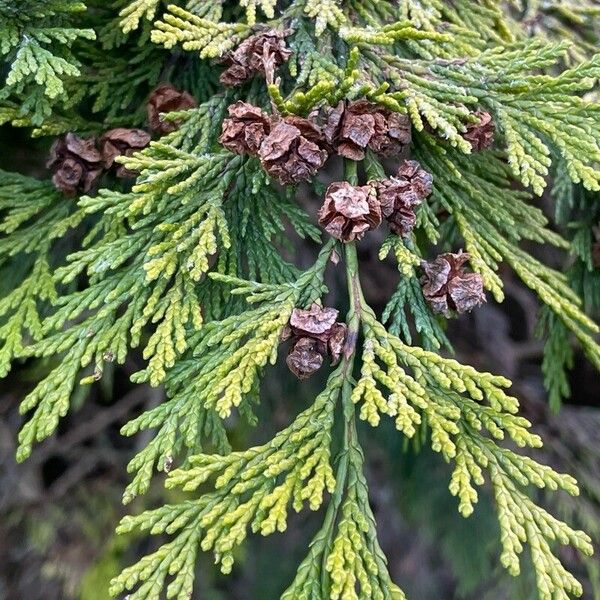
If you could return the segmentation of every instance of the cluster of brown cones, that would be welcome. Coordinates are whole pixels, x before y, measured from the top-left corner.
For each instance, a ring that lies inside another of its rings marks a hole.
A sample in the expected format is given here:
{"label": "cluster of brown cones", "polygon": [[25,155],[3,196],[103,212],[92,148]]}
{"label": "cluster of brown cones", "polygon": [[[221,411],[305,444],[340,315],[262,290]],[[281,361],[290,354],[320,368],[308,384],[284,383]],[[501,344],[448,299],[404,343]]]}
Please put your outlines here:
{"label": "cluster of brown cones", "polygon": [[414,160],[406,160],[401,163],[396,176],[383,180],[370,182],[363,186],[353,186],[347,182],[337,182],[330,185],[326,191],[324,203],[318,214],[319,223],[330,235],[344,242],[350,242],[362,238],[366,232],[379,226],[385,218],[388,222],[391,230],[398,235],[405,236],[412,231],[416,223],[416,217],[414,209],[432,193],[433,177]]}
{"label": "cluster of brown cones", "polygon": [[289,369],[300,379],[305,379],[309,377],[321,367],[326,356],[330,357],[332,365],[338,364],[346,338],[347,328],[345,324],[337,322],[338,313],[337,309],[324,307],[314,303],[308,310],[297,308],[293,310],[289,323],[282,335],[282,341],[292,338],[292,345],[286,360]]}
{"label": "cluster of brown cones", "polygon": [[311,178],[324,164],[328,157],[334,153],[357,160],[363,159],[367,148],[386,157],[398,154],[411,142],[411,131],[408,117],[395,113],[366,100],[355,102],[341,102],[336,108],[328,109],[323,115],[312,115],[308,118],[293,115],[284,117],[266,114],[262,109],[240,100],[228,108],[229,115],[224,121],[219,141],[226,148],[237,154],[247,154],[259,157],[263,167],[272,177],[284,185],[295,183]]}
{"label": "cluster of brown cones", "polygon": [[[220,143],[234,153],[258,156],[267,173],[283,185],[293,184],[313,177],[332,153],[354,160],[363,160],[368,149],[383,157],[399,156],[412,140],[411,122],[407,115],[397,113],[366,99],[354,101],[344,100],[318,114],[312,113],[306,118],[297,115],[285,116],[268,114],[258,107],[240,100],[228,108],[229,115],[223,122]],[[221,76],[221,83],[232,86],[239,85],[255,74],[262,73],[272,82],[274,68],[286,61],[290,54],[285,45],[284,34],[273,30],[267,30],[247,38],[236,50],[227,54],[222,61],[227,67]],[[494,125],[490,113],[479,111],[474,114],[478,121],[468,125],[464,136],[476,151],[489,147],[493,141]]]}
{"label": "cluster of brown cones", "polygon": [[[115,161],[118,156],[129,156],[147,146],[151,139],[151,134],[142,129],[132,128],[115,128],[106,132],[100,137],[81,138],[71,132],[55,141],[50,152],[50,158],[47,165],[54,173],[52,180],[56,188],[68,196],[74,196],[81,193],[88,193],[104,172],[114,170],[115,175],[120,178],[134,177],[135,173],[130,171]],[[149,127],[154,132],[161,134],[172,132],[178,127],[176,122],[163,120],[161,114],[193,108],[197,105],[192,96],[186,92],[182,92],[167,83],[155,89],[150,96],[147,107]]]}
{"label": "cluster of brown cones", "polygon": [[[286,360],[289,369],[300,379],[307,379],[323,366],[324,358],[329,356],[332,365],[337,364],[342,354],[347,335],[347,326],[337,321],[338,313],[336,309],[313,303],[310,309],[295,308],[281,338],[282,342],[292,338],[292,344]],[[466,271],[465,266],[470,257],[468,253],[459,252],[440,255],[430,262],[424,262],[420,265],[424,273],[421,282],[423,294],[433,312],[449,318],[453,313],[462,314],[468,312],[485,302],[483,280],[480,274]]]}
{"label": "cluster of brown cones", "polygon": [[[322,134],[329,147],[342,156],[355,160],[363,160],[366,147],[383,156],[398,155],[411,141],[411,130],[409,117],[394,112],[367,100],[357,101],[342,101],[326,114]],[[285,33],[272,29],[266,29],[247,38],[234,50],[227,53],[220,62],[226,67],[220,77],[220,82],[224,85],[232,87],[239,86],[257,74],[265,76],[272,81],[275,68],[286,62],[291,54],[285,43]],[[467,125],[467,129],[463,136],[471,145],[475,152],[491,147],[494,135],[494,125],[491,114],[478,110],[474,115],[479,121]],[[229,116],[235,119],[235,114]],[[242,120],[249,118],[242,116]]]}
{"label": "cluster of brown cones", "polygon": [[54,171],[52,180],[56,188],[68,196],[74,196],[80,193],[88,193],[103,173],[115,167],[115,174],[119,177],[128,177],[134,174],[115,162],[115,157],[123,155],[128,156],[135,152],[144,148],[150,141],[151,137],[146,131],[139,129],[116,128],[106,132],[98,139],[94,137],[83,139],[72,133],[68,133],[54,142],[50,152],[50,159],[46,165]]}

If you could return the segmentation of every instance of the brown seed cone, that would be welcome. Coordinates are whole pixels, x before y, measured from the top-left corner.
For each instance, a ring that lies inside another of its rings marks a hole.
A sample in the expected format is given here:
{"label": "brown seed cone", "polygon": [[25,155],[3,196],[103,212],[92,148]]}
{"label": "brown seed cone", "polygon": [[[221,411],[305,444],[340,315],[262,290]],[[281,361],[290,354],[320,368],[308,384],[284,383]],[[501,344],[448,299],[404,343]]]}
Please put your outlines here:
{"label": "brown seed cone", "polygon": [[353,160],[363,160],[366,148],[370,148],[375,152],[384,156],[398,155],[411,141],[411,125],[408,117],[391,111],[381,106],[366,100],[360,100],[351,102],[342,101],[334,108],[329,110],[324,131],[326,139],[335,149],[338,154]]}
{"label": "brown seed cone", "polygon": [[262,143],[271,130],[271,121],[268,115],[259,108],[242,101],[239,101],[228,107],[229,117],[223,120],[222,131],[219,141],[224,147],[237,154],[257,154]]}
{"label": "brown seed cone", "polygon": [[322,138],[320,129],[309,119],[295,116],[285,117],[285,118],[274,124],[270,132],[264,139],[258,152],[263,168],[274,178],[284,185],[297,183],[303,180],[309,179],[323,166],[329,155]]}
{"label": "brown seed cone", "polygon": [[371,186],[353,186],[347,182],[337,182],[331,184],[327,189],[324,202],[318,214],[319,224],[332,236],[344,242],[348,242],[361,239],[368,230],[376,228],[382,222],[382,212],[380,203],[377,199],[375,189]]}
{"label": "brown seed cone", "polygon": [[345,324],[336,322],[339,313],[336,309],[321,306],[314,302],[309,309],[294,308],[289,323],[282,334],[281,341],[285,341],[291,337],[294,339],[292,347],[286,361],[291,371],[301,379],[309,377],[321,367],[324,358],[328,353],[334,366],[339,361],[345,343],[347,328]]}
{"label": "brown seed cone", "polygon": [[227,54],[221,62],[227,67],[220,77],[220,82],[227,86],[239,86],[257,73],[266,74],[266,63],[274,68],[284,63],[289,57],[291,53],[286,46],[283,33],[271,29],[252,36],[243,41],[237,49]]}
{"label": "brown seed cone", "polygon": [[404,160],[400,165],[397,172],[397,176],[405,179],[410,182],[411,188],[414,194],[422,200],[429,196],[431,194],[433,187],[433,176],[422,168],[419,162],[414,160]]}
{"label": "brown seed cone", "polygon": [[377,197],[380,203],[383,214],[388,220],[391,230],[398,235],[409,235],[416,223],[416,216],[414,210],[432,192],[433,176],[424,170],[416,160],[406,160],[401,163],[396,176],[373,184],[377,192]]}
{"label": "brown seed cone", "polygon": [[[151,137],[147,132],[141,129],[135,129],[117,128],[107,131],[100,139],[100,150],[105,168],[108,169],[112,168],[115,163],[115,159],[119,156],[130,156],[135,152],[144,148],[150,143]],[[136,173],[127,169],[122,165],[118,164],[115,172],[117,176],[122,178],[129,177],[134,177]]]}
{"label": "brown seed cone", "polygon": [[50,158],[47,163],[47,167],[55,171],[52,180],[56,188],[68,196],[74,196],[78,193],[88,193],[102,173],[102,157],[96,146],[96,138],[83,139],[72,133],[67,133],[64,137],[58,138],[51,147]]}
{"label": "brown seed cone", "polygon": [[178,90],[170,84],[162,84],[151,93],[148,101],[147,108],[148,119],[149,125],[152,130],[161,134],[171,133],[178,128],[178,122],[166,121],[161,117],[161,113],[165,113],[184,110],[196,107],[197,103],[193,96],[187,92]]}
{"label": "brown seed cone", "polygon": [[416,223],[416,216],[414,210],[422,201],[412,192],[409,181],[392,177],[385,180],[376,182],[373,184],[376,190],[383,214],[387,218],[391,231],[402,236],[408,235],[413,229]]}
{"label": "brown seed cone", "polygon": [[467,253],[460,252],[456,254],[450,253],[440,255],[433,262],[423,262],[422,267],[425,273],[421,281],[424,296],[432,308],[433,312],[449,317],[452,310],[460,314],[468,312],[486,301],[483,286],[483,279],[479,273],[466,273],[463,266],[471,256]]}
{"label": "brown seed cone", "polygon": [[474,113],[479,119],[479,123],[469,123],[467,126],[467,131],[463,134],[463,138],[467,140],[471,144],[473,151],[481,151],[487,149],[492,145],[494,140],[495,126],[492,116],[490,113],[483,111],[478,111]]}
{"label": "brown seed cone", "polygon": [[322,342],[327,342],[330,336],[332,328],[335,324],[339,313],[335,308],[322,307],[314,302],[308,310],[298,308],[294,308],[291,315],[289,323],[291,330],[293,334],[300,337],[307,336]]}
{"label": "brown seed cone", "polygon": [[323,360],[323,355],[318,348],[319,342],[307,337],[301,337],[293,345],[286,359],[286,362],[290,370],[300,379],[307,379],[322,366]]}

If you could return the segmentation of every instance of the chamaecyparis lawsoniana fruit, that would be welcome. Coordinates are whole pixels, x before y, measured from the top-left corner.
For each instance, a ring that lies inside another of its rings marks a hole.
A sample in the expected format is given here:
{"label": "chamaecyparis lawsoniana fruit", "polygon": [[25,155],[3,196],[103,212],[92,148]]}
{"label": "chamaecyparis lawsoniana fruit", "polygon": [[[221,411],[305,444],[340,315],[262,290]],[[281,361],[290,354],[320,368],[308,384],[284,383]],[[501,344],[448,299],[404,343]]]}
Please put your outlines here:
{"label": "chamaecyparis lawsoniana fruit", "polygon": [[[29,365],[16,458],[24,462],[43,439],[56,435],[60,420],[91,386],[148,385],[165,391],[122,426],[123,437],[143,433],[129,464],[124,503],[136,502],[117,530],[156,537],[149,552],[111,579],[110,594],[135,600],[192,597],[200,552],[212,553],[223,574],[231,572],[248,535],[284,534],[293,513],[311,509],[320,523],[294,576],[277,592],[284,600],[399,599],[411,582],[391,579],[365,475],[370,428],[389,416],[396,435],[429,447],[449,464],[449,490],[464,518],[474,513],[478,500],[493,506],[498,521],[498,550],[491,559],[516,577],[525,563],[541,600],[581,597],[593,543],[580,525],[599,535],[587,510],[600,502],[589,482],[579,502],[576,479],[544,464],[528,451],[543,446],[509,390],[511,381],[454,360],[445,332],[448,320],[505,299],[500,270],[511,272],[538,298],[545,351],[542,366],[553,410],[569,392],[568,376],[575,345],[599,369],[598,327],[590,315],[600,308],[597,226],[600,222],[599,10],[595,0],[534,2],[383,0],[214,0],[164,3],[153,0],[22,0],[18,4],[0,0],[0,122],[46,140],[50,153],[45,173],[0,172],[0,263],[6,283],[0,305],[0,376]],[[390,253],[398,266],[394,281],[367,274],[380,293],[395,288],[385,308],[370,306],[357,247],[384,260]],[[297,389],[303,405],[286,396],[277,399],[287,420],[280,432],[258,406],[264,377],[286,378],[277,390]],[[258,413],[265,419],[258,446],[233,433],[241,422],[256,423]],[[162,470],[173,493],[144,497]],[[552,267],[540,260],[540,248],[554,246]],[[394,465],[410,457],[396,450]],[[279,361],[290,368],[266,369]]]}

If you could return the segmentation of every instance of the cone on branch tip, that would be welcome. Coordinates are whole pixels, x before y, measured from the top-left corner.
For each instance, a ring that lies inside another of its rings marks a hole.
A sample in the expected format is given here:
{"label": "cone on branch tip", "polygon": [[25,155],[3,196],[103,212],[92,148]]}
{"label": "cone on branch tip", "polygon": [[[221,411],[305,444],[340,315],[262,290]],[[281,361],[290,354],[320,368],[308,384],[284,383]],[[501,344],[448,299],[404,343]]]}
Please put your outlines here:
{"label": "cone on branch tip", "polygon": [[250,78],[259,73],[265,75],[268,68],[274,68],[286,62],[292,52],[286,47],[284,33],[270,29],[251,36],[245,40],[234,50],[228,53],[221,62],[227,67],[220,77],[220,82],[224,85],[232,87],[241,85]]}
{"label": "cone on branch tip", "polygon": [[329,155],[328,149],[320,129],[311,119],[295,116],[287,116],[275,123],[270,132],[264,139],[258,151],[262,166],[268,174],[283,185],[293,184],[310,179],[323,166]]}
{"label": "cone on branch tip", "polygon": [[412,139],[410,119],[405,115],[393,112],[375,103],[365,100],[356,101],[342,101],[334,108],[329,109],[326,113],[326,123],[324,127],[325,137],[339,155],[354,160],[360,160],[364,159],[367,147],[380,155],[388,157],[400,154],[410,143]]}
{"label": "cone on branch tip", "polygon": [[294,308],[289,323],[282,337],[282,341],[293,337],[292,347],[286,359],[286,363],[292,372],[300,379],[308,378],[321,367],[325,356],[330,356],[332,366],[337,364],[341,356],[346,337],[347,327],[344,323],[337,323],[338,311],[333,308],[322,307],[314,302],[309,309]]}
{"label": "cone on branch tip", "polygon": [[319,343],[311,338],[304,337],[296,340],[293,345],[286,359],[286,363],[291,372],[299,379],[307,379],[320,369],[323,363],[323,354],[319,349]]}
{"label": "cone on branch tip", "polygon": [[243,101],[239,101],[228,107],[228,117],[223,120],[222,131],[219,141],[224,147],[238,155],[244,154],[257,155],[262,143],[271,130],[271,117],[259,108]]}
{"label": "cone on branch tip", "polygon": [[430,305],[434,313],[443,315],[448,318],[454,312],[461,314],[468,312],[485,302],[485,297],[482,276],[477,273],[465,271],[464,266],[471,256],[467,253],[459,252],[442,254],[432,261],[421,263],[424,274],[421,281],[423,294]]}
{"label": "cone on branch tip", "polygon": [[105,169],[110,169],[116,164],[115,173],[117,177],[123,178],[136,176],[136,173],[125,168],[125,166],[115,163],[115,159],[119,156],[130,156],[134,153],[144,148],[149,144],[151,137],[147,132],[141,129],[135,129],[117,128],[108,131],[101,136],[99,144]]}
{"label": "cone on branch tip", "polygon": [[57,139],[52,146],[50,152],[50,157],[46,166],[54,171],[52,180],[56,188],[68,196],[74,196],[79,193],[87,193],[102,174],[103,168],[102,156],[96,145],[96,138],[81,138],[70,132],[64,136]]}
{"label": "cone on branch tip", "polygon": [[346,181],[332,183],[326,191],[324,203],[318,213],[319,224],[333,237],[344,242],[349,242],[362,239],[366,232],[379,226],[382,220],[382,209],[375,190],[372,185],[360,186],[353,186]]}
{"label": "cone on branch tip", "polygon": [[470,143],[473,151],[477,152],[482,151],[491,147],[494,141],[495,127],[492,115],[485,111],[478,111],[473,114],[480,120],[476,123],[468,123],[466,131],[462,137]]}
{"label": "cone on branch tip", "polygon": [[395,177],[391,177],[385,180],[373,182],[384,215],[388,221],[391,231],[397,235],[406,236],[414,229],[416,222],[415,208],[433,192],[433,176],[423,169],[417,161],[411,160],[405,160],[401,164]]}
{"label": "cone on branch tip", "polygon": [[193,96],[187,92],[178,90],[170,84],[162,84],[151,92],[147,106],[148,123],[151,129],[156,132],[162,134],[166,134],[175,131],[178,127],[178,123],[174,121],[166,120],[160,115],[166,113],[185,110],[197,107],[197,103]]}

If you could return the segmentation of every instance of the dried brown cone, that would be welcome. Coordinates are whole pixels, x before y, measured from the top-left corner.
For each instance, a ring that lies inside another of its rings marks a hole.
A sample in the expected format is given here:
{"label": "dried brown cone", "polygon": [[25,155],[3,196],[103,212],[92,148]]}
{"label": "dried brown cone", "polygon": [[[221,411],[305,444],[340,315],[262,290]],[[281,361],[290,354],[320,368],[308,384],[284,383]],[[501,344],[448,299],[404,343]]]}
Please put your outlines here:
{"label": "dried brown cone", "polygon": [[296,339],[286,359],[287,367],[300,379],[306,379],[319,370],[323,363],[323,353],[318,348],[319,342],[307,337]]}
{"label": "dried brown cone", "polygon": [[348,242],[361,239],[368,230],[376,228],[382,222],[382,213],[381,206],[373,186],[353,186],[347,182],[337,182],[331,184],[326,191],[324,203],[318,214],[319,224],[332,236],[344,242]]}
{"label": "dried brown cone", "polygon": [[494,140],[495,126],[491,113],[483,111],[478,111],[473,114],[479,119],[479,123],[471,123],[467,124],[467,130],[462,136],[471,144],[473,151],[482,151],[492,146]]}
{"label": "dried brown cone", "polygon": [[116,168],[115,172],[117,176],[123,178],[136,176],[135,172],[126,169],[124,165],[114,163],[117,156],[130,156],[134,153],[144,148],[149,144],[151,137],[147,132],[141,129],[135,129],[117,128],[107,131],[100,139],[100,150],[105,168],[110,169],[116,164]]}
{"label": "dried brown cone", "polygon": [[407,236],[413,229],[416,223],[416,216],[414,210],[426,198],[431,194],[433,187],[433,176],[423,169],[417,161],[411,160],[405,160],[401,164],[395,177],[373,183],[377,193],[383,215],[387,218],[391,230],[398,235]]}
{"label": "dried brown cone", "polygon": [[161,114],[193,108],[197,106],[197,102],[192,95],[185,91],[180,91],[170,84],[162,84],[154,90],[150,95],[147,106],[147,110],[149,126],[152,130],[161,134],[166,134],[175,131],[179,125],[177,122],[164,120]]}
{"label": "dried brown cone", "polygon": [[484,302],[485,298],[482,276],[477,273],[467,273],[464,269],[464,265],[471,256],[467,253],[460,252],[456,254],[450,253],[440,255],[433,262],[423,262],[422,267],[425,274],[421,280],[423,293],[434,313],[441,314],[447,317],[451,316],[451,310],[460,314],[470,311]]}
{"label": "dried brown cone", "polygon": [[227,67],[220,77],[220,82],[227,86],[239,86],[258,73],[266,74],[267,64],[274,68],[284,63],[289,57],[291,53],[286,46],[283,33],[271,29],[252,36],[243,41],[237,49],[227,54],[221,62]]}
{"label": "dried brown cone", "polygon": [[314,302],[309,309],[294,308],[290,318],[289,324],[292,334],[299,337],[303,336],[307,336],[320,341],[326,343],[331,333],[332,328],[335,324],[339,313],[335,308],[323,307]]}
{"label": "dried brown cone", "polygon": [[329,110],[324,131],[326,139],[335,149],[338,154],[353,160],[362,160],[365,156],[365,152],[368,147],[378,154],[385,156],[391,156],[399,154],[412,140],[410,121],[408,117],[391,111],[381,106],[366,100],[360,100],[351,102],[342,101],[334,108]]}
{"label": "dried brown cone", "polygon": [[286,361],[291,371],[301,379],[308,378],[321,367],[324,357],[329,355],[332,364],[336,364],[339,360],[345,343],[347,328],[345,324],[336,322],[339,313],[335,308],[322,307],[314,302],[309,309],[294,308],[288,326],[282,337],[282,341],[293,336],[293,343]]}
{"label": "dried brown cone", "polygon": [[247,154],[256,155],[262,143],[271,130],[271,118],[259,108],[243,101],[239,101],[228,107],[229,117],[223,120],[222,131],[219,141],[224,147],[237,154]]}
{"label": "dried brown cone", "polygon": [[56,188],[68,196],[74,196],[79,193],[87,193],[102,174],[103,169],[102,156],[96,146],[96,138],[83,139],[72,133],[67,133],[64,137],[58,138],[51,147],[50,158],[47,163],[47,167],[53,170],[54,174],[52,180]]}
{"label": "dried brown cone", "polygon": [[315,123],[308,119],[296,116],[290,116],[282,119],[272,126],[270,133],[264,138],[258,153],[263,167],[269,175],[284,185],[292,184],[309,179],[321,168],[329,156],[329,152],[323,139],[321,130]]}

